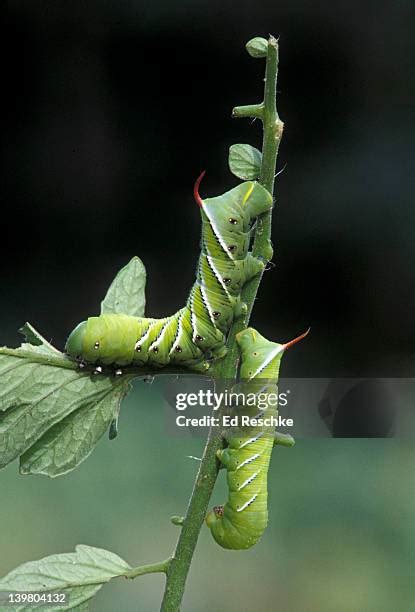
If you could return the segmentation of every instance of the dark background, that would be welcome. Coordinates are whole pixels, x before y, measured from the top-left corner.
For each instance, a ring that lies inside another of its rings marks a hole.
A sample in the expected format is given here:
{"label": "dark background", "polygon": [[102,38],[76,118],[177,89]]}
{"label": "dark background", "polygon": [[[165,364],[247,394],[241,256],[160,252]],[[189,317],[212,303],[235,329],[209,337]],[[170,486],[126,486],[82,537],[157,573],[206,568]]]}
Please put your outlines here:
{"label": "dark background", "polygon": [[413,83],[414,48],[412,27],[415,10],[413,2],[228,2],[55,2],[9,2],[2,32],[3,146],[1,163],[2,217],[1,299],[2,342],[13,345],[19,341],[15,330],[27,319],[60,348],[76,322],[98,312],[99,302],[116,270],[138,253],[148,270],[147,313],[152,316],[168,315],[182,305],[193,280],[199,241],[199,215],[191,195],[193,181],[203,167],[208,170],[201,193],[214,196],[237,183],[227,168],[227,146],[239,141],[260,145],[260,124],[229,118],[232,106],[261,100],[264,62],[248,57],[243,46],[251,36],[273,34],[280,37],[279,112],[286,126],[277,166],[284,169],[277,182],[278,209],[274,217],[275,269],[264,278],[252,321],[265,335],[282,342],[311,326],[312,334],[285,364],[285,375],[357,375],[390,376],[413,375],[414,342],[413,305],[415,301],[413,175],[411,160],[414,136]]}

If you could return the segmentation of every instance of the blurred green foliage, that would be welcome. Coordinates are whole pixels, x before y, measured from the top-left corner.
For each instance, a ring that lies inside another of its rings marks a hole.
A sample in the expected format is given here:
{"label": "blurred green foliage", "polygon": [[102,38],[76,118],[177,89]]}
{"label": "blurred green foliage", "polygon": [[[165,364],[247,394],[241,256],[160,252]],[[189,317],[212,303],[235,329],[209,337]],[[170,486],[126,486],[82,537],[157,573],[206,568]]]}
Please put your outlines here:
{"label": "blurred green foliage", "polygon": [[[186,591],[182,612],[244,612],[248,610],[330,612],[412,610],[414,600],[413,571],[415,559],[415,487],[412,467],[415,462],[415,451],[409,443],[396,440],[314,440],[298,440],[294,449],[275,448],[269,478],[270,523],[262,540],[253,550],[237,552],[221,550],[214,542],[206,527],[202,530]],[[169,437],[166,432],[165,404],[160,383],[156,381],[152,386],[138,381],[122,407],[119,437],[114,441],[103,440],[92,455],[76,472],[53,481],[42,477],[19,477],[13,464],[1,473],[0,538],[0,576],[22,562],[54,553],[70,551],[79,543],[107,548],[134,565],[161,560],[172,551],[179,529],[168,521],[171,515],[184,513],[198,465],[189,455],[201,456],[204,439],[188,437]],[[138,610],[148,612],[159,609],[165,577],[151,574],[132,581],[117,580],[104,588],[90,608],[101,612]],[[224,501],[226,494],[222,473],[212,503]]]}

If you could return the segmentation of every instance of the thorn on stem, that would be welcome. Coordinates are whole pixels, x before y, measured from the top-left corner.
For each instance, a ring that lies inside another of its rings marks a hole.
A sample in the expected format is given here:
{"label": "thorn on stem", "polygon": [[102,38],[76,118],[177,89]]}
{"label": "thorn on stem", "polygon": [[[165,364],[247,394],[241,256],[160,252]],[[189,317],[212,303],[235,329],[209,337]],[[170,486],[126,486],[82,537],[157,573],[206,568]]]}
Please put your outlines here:
{"label": "thorn on stem", "polygon": [[274,178],[276,178],[285,171],[286,167],[287,167],[287,163],[285,163],[283,167],[274,175]]}

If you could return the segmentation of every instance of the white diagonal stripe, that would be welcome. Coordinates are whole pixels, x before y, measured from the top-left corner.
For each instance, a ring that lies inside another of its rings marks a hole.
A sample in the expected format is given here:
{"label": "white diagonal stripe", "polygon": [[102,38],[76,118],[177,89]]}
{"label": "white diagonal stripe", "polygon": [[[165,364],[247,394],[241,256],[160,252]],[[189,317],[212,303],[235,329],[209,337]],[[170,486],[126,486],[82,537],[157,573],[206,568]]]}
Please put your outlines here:
{"label": "white diagonal stripe", "polygon": [[249,484],[257,477],[261,470],[259,470],[256,472],[251,476],[243,483],[239,486],[237,490],[240,491],[244,488]]}
{"label": "white diagonal stripe", "polygon": [[247,459],[236,467],[236,471],[237,471],[247,464],[253,461],[259,457],[260,457],[260,453],[255,454]]}
{"label": "white diagonal stripe", "polygon": [[254,494],[250,500],[249,500],[242,506],[235,511],[240,512],[241,512],[253,502],[257,498],[258,494],[257,492],[256,494]]}

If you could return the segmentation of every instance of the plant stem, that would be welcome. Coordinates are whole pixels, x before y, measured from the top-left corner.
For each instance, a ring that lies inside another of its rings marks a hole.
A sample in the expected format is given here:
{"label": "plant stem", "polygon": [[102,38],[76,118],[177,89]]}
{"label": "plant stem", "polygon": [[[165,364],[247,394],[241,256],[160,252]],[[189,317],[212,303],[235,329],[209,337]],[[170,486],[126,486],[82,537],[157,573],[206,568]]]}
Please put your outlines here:
{"label": "plant stem", "polygon": [[[186,514],[173,557],[168,567],[166,585],[160,612],[178,612],[183,598],[185,583],[201,527],[202,527],[210,499],[219,470],[216,452],[222,445],[222,439],[213,427],[209,434]],[[263,123],[263,149],[260,182],[273,194],[277,152],[282,133],[282,123],[278,117],[276,107],[276,88],[278,61],[278,44],[275,38],[271,36],[268,41],[265,81],[264,100],[262,104],[245,107],[236,107],[233,111],[233,117],[243,117],[250,116],[259,117]],[[237,376],[238,352],[235,335],[247,326],[262,275],[260,273],[246,285],[242,293],[242,299],[247,303],[247,314],[236,320],[232,326],[228,340],[228,353],[214,373],[216,378],[232,380]],[[258,219],[253,248],[253,254],[266,263],[272,257],[271,234],[271,211]],[[221,417],[223,408],[220,408],[216,416]]]}
{"label": "plant stem", "polygon": [[262,119],[263,117],[264,107],[263,103],[259,104],[242,106],[235,107],[232,112],[232,118],[258,118]]}

